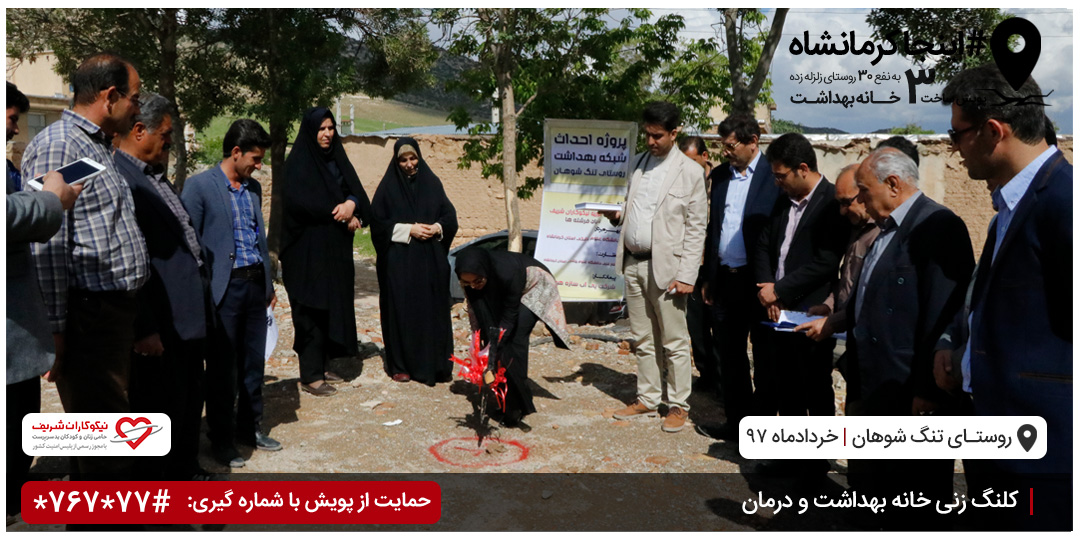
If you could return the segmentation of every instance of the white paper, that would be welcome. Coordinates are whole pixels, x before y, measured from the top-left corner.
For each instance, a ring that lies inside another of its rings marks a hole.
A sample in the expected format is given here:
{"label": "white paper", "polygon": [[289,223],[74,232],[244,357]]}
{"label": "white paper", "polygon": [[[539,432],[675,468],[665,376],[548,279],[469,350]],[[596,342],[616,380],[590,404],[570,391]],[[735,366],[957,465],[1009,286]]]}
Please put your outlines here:
{"label": "white paper", "polygon": [[581,209],[593,211],[618,211],[622,210],[622,205],[618,204],[591,202],[583,202],[575,205],[575,209]]}
{"label": "white paper", "polygon": [[[814,315],[809,315],[804,312],[782,310],[778,321],[774,323],[769,321],[763,321],[763,323],[771,327],[774,331],[781,332],[795,332],[795,327],[805,323],[825,317]],[[846,340],[847,334],[845,332],[834,333],[832,337],[836,339]]]}
{"label": "white paper", "polygon": [[823,317],[821,316],[811,316],[804,312],[781,310],[781,312],[778,324],[788,323],[797,326]]}
{"label": "white paper", "polygon": [[279,337],[279,330],[274,317],[272,308],[268,307],[267,310],[267,330],[265,348],[265,360],[269,361],[273,352],[276,347]]}

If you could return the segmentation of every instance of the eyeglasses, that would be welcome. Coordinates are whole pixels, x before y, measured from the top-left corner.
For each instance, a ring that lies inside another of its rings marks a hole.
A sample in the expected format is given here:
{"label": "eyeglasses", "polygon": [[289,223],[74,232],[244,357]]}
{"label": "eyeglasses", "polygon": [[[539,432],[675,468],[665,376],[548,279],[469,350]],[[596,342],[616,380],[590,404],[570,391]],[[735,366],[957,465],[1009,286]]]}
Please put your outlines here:
{"label": "eyeglasses", "polygon": [[128,98],[132,105],[136,107],[140,107],[141,103],[139,94],[130,95],[129,99],[129,94],[121,93],[122,97]]}
{"label": "eyeglasses", "polygon": [[985,122],[979,124],[975,124],[966,128],[959,130],[948,129],[947,132],[950,138],[953,145],[958,145],[960,136],[967,132],[981,127]]}
{"label": "eyeglasses", "polygon": [[469,287],[474,289],[483,286],[486,282],[486,277],[478,277],[471,281],[467,281],[463,279],[459,279],[459,282],[463,289],[464,288]]}
{"label": "eyeglasses", "polygon": [[734,151],[738,146],[742,144],[741,142],[737,141],[733,143],[722,143],[722,148],[727,151]]}
{"label": "eyeglasses", "polygon": [[853,197],[838,199],[838,202],[841,207],[850,207],[852,203],[856,200],[857,196]]}

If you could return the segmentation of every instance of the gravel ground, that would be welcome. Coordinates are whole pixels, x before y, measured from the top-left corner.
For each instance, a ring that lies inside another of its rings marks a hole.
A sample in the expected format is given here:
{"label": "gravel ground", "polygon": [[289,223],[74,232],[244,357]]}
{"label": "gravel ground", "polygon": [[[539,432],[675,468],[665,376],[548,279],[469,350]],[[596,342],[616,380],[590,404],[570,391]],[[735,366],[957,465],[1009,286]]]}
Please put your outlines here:
{"label": "gravel ground", "polygon": [[[266,366],[265,391],[266,402],[265,425],[285,447],[278,453],[239,447],[248,460],[244,473],[741,473],[750,463],[730,444],[710,439],[695,432],[691,424],[678,434],[661,432],[661,417],[618,421],[611,414],[635,397],[635,358],[620,341],[629,335],[627,320],[605,326],[573,326],[570,331],[603,339],[574,337],[571,351],[558,350],[544,335],[542,324],[534,332],[529,368],[538,412],[526,419],[533,429],[528,433],[506,428],[484,431],[476,416],[478,394],[474,386],[460,380],[431,387],[418,383],[395,383],[386,375],[382,363],[377,284],[373,260],[356,260],[356,318],[362,358],[334,360],[331,368],[347,379],[332,397],[316,397],[300,391],[289,304],[284,289],[277,284],[279,302],[275,312],[281,334],[275,351]],[[713,423],[723,420],[722,408],[713,395],[691,395],[691,423]],[[452,308],[457,355],[467,354],[469,329],[463,304]],[[757,492],[745,480],[725,483],[719,498],[735,506]],[[59,458],[40,458],[33,471],[59,477],[66,473],[66,460]],[[769,523],[766,512],[743,524],[718,520],[715,528],[754,529]],[[63,412],[53,384],[43,386],[43,412]],[[204,436],[202,464],[210,472],[225,473],[229,471],[210,457],[209,445]],[[837,405],[841,411],[845,393],[842,379],[834,372]],[[833,462],[834,471],[846,472],[845,461]],[[841,486],[845,486],[843,474],[829,475]],[[8,530],[39,529],[17,524]],[[478,447],[477,434],[485,435]]]}

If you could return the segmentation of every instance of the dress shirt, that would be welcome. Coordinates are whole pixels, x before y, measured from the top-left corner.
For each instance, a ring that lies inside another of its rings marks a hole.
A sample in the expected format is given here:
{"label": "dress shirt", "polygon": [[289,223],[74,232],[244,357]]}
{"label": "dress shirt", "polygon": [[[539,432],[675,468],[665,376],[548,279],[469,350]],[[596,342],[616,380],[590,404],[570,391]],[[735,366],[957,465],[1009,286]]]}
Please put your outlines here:
{"label": "dress shirt", "polygon": [[24,152],[21,175],[25,178],[33,178],[87,156],[106,167],[103,173],[85,183],[84,188],[71,211],[66,212],[61,231],[47,243],[32,245],[38,276],[53,333],[60,333],[66,329],[67,297],[70,288],[99,292],[110,291],[137,291],[149,277],[149,260],[144,239],[138,226],[130,187],[116,169],[111,140],[97,125],[71,110],[64,110],[59,120],[50,125],[31,141]]}
{"label": "dress shirt", "polygon": [[879,226],[881,231],[868,252],[864,262],[859,281],[855,310],[856,321],[858,320],[865,298],[865,291],[868,282],[880,257],[892,240],[914,202],[922,195],[921,190],[915,193],[894,210],[890,214]]}
{"label": "dress shirt", "polygon": [[[990,226],[994,228],[996,236],[992,255],[991,263],[995,260],[999,249],[1014,215],[1016,207],[1030,186],[1039,170],[1045,163],[1058,149],[1054,146],[1050,146],[1003,186],[998,187],[992,194],[993,207],[998,212]],[[973,317],[969,312],[968,320],[969,336],[961,362],[961,368],[963,380],[963,390],[972,393],[970,370],[971,343],[977,330],[971,325]]]}
{"label": "dress shirt", "polygon": [[722,223],[719,244],[719,256],[720,264],[734,268],[745,266],[748,262],[742,228],[746,201],[754,173],[759,165],[762,153],[758,151],[755,157],[747,167],[745,174],[740,174],[734,166],[730,166],[732,173],[727,189],[724,210],[724,218]]}
{"label": "dress shirt", "polygon": [[189,215],[183,205],[172,183],[167,180],[164,173],[163,167],[154,167],[127,153],[122,150],[118,149],[116,155],[131,162],[145,174],[152,185],[176,217],[180,224],[184,234],[185,240],[190,250],[200,267],[204,265],[201,256],[201,247]]}
{"label": "dress shirt", "polygon": [[258,244],[258,227],[253,202],[247,186],[250,179],[242,179],[240,183],[240,189],[234,188],[226,176],[225,181],[231,203],[234,243],[235,241],[236,256],[232,266],[234,269],[254,265],[262,262],[261,255]]}
{"label": "dress shirt", "polygon": [[634,200],[628,202],[628,209],[626,219],[625,247],[633,253],[649,252],[652,248],[652,219],[658,207],[661,187],[674,155],[678,150],[673,148],[662,158],[656,158],[650,154],[646,154],[644,170],[640,180],[640,184],[636,190]]}
{"label": "dress shirt", "polygon": [[792,240],[795,235],[798,225],[817,188],[824,177],[819,175],[818,181],[813,186],[808,194],[800,200],[789,198],[792,206],[789,210],[788,221],[786,226],[784,239],[782,243],[779,255],[778,265],[775,278],[777,282],[783,279],[785,272],[785,262]]}

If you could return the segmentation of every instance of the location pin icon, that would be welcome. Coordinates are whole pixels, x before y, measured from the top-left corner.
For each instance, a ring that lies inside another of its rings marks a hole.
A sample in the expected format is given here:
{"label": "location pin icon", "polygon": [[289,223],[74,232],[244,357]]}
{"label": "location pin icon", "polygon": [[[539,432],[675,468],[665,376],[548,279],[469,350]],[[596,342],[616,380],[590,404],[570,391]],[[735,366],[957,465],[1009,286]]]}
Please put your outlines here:
{"label": "location pin icon", "polygon": [[1025,451],[1030,451],[1037,438],[1037,431],[1031,424],[1024,424],[1017,430],[1017,437],[1021,445]]}
{"label": "location pin icon", "polygon": [[[1034,24],[1024,18],[1014,17],[1002,21],[995,29],[990,40],[990,48],[996,64],[1006,80],[1014,90],[1018,91],[1030,75],[1037,63],[1041,52],[1041,34]],[[1014,35],[1018,35],[1023,38],[1023,49],[1018,52],[1011,51],[1008,46],[1009,38]]]}

